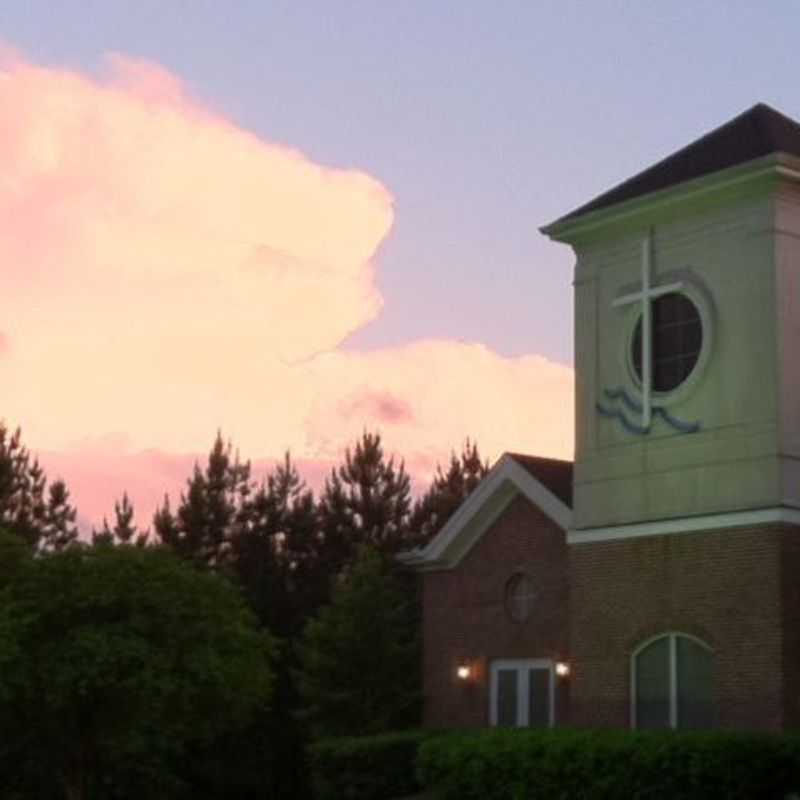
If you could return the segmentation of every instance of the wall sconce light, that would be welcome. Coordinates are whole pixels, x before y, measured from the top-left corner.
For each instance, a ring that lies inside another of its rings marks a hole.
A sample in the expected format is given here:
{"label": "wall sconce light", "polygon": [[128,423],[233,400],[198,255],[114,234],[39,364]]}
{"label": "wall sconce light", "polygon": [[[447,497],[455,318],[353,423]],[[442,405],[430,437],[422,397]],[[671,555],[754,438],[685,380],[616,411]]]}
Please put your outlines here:
{"label": "wall sconce light", "polygon": [[562,678],[565,678],[569,676],[571,671],[570,665],[566,662],[557,662],[555,666],[555,671],[557,675]]}
{"label": "wall sconce light", "polygon": [[458,666],[456,673],[459,680],[463,681],[467,681],[471,677],[472,673],[471,667],[467,664],[463,664]]}

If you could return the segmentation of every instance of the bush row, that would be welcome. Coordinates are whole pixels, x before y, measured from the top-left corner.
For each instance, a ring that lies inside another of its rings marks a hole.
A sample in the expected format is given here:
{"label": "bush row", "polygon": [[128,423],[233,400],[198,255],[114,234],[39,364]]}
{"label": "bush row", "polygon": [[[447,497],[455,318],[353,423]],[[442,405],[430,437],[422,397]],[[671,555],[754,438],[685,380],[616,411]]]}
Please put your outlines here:
{"label": "bush row", "polygon": [[415,767],[418,749],[421,743],[432,736],[428,731],[405,731],[369,737],[345,737],[319,741],[310,747],[310,756],[315,800],[386,800],[403,797],[419,791]]}
{"label": "bush row", "polygon": [[451,734],[421,742],[417,763],[421,782],[444,800],[589,800],[769,800],[782,800],[796,792],[800,798],[800,737],[744,733],[711,732],[697,733],[652,733],[617,731],[582,731],[565,729],[550,731],[496,730]]}

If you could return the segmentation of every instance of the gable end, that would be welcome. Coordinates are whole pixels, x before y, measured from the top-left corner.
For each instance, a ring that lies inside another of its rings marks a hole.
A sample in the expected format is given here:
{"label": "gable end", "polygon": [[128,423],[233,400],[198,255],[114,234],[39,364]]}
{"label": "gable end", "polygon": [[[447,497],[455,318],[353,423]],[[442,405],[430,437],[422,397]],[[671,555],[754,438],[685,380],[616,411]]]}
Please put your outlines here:
{"label": "gable end", "polygon": [[425,547],[402,553],[398,557],[401,562],[420,571],[454,569],[518,494],[522,495],[567,533],[571,523],[572,510],[565,500],[571,499],[572,464],[567,462],[529,457],[506,453],[501,458],[440,531]]}

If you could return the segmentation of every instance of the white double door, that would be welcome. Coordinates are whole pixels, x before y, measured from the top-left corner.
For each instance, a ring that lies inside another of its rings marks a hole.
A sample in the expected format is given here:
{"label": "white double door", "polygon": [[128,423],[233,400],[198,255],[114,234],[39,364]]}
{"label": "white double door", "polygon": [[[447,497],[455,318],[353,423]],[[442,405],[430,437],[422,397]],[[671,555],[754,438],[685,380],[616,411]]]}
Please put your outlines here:
{"label": "white double door", "polygon": [[550,727],[554,724],[555,714],[555,686],[553,661],[546,659],[527,659],[523,660],[496,660],[490,663],[490,722],[492,726],[505,727]]}

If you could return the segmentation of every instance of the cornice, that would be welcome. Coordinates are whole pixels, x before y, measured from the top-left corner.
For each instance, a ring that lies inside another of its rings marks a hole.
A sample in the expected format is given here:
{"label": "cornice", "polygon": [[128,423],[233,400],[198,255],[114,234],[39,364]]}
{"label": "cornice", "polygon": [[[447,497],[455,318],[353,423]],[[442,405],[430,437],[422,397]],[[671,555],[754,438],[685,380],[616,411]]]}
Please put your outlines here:
{"label": "cornice", "polygon": [[783,153],[775,153],[661,190],[654,192],[562,222],[557,221],[539,229],[543,234],[556,241],[572,244],[593,236],[610,227],[634,228],[650,224],[681,206],[714,202],[736,195],[756,194],[774,187],[781,181],[800,182],[800,158]]}

